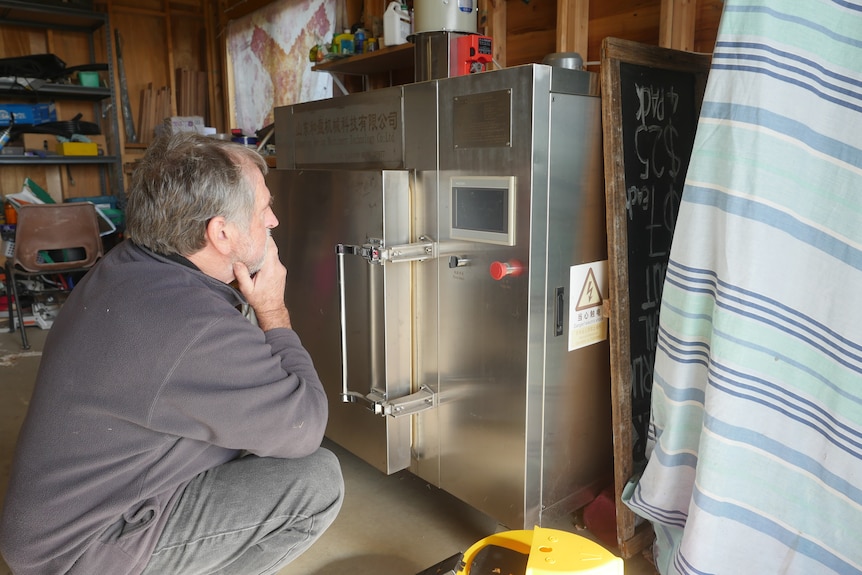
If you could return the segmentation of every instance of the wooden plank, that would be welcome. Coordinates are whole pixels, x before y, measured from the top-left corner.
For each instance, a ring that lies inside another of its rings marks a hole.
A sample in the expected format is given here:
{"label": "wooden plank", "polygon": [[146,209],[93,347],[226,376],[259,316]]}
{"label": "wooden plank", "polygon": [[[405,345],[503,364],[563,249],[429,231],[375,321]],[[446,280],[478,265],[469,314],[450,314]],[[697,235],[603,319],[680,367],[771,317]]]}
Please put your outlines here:
{"label": "wooden plank", "polygon": [[140,104],[141,108],[141,117],[140,126],[139,143],[144,144],[149,144],[151,134],[149,129],[150,117],[150,100],[152,96],[152,87],[151,83],[141,91],[141,100]]}
{"label": "wooden plank", "polygon": [[153,131],[155,111],[155,98],[156,94],[154,92],[152,83],[148,83],[147,88],[146,111],[145,119],[146,117],[146,135],[144,142],[148,144],[153,140]]}
{"label": "wooden plank", "polygon": [[47,38],[45,32],[42,30],[13,26],[0,26],[0,58],[5,58],[16,57],[49,52],[47,45]]}
{"label": "wooden plank", "polygon": [[[223,12],[225,20],[238,19],[259,9],[273,2],[275,0],[231,0],[223,3],[224,7]],[[358,10],[354,16],[359,17]]]}
{"label": "wooden plank", "polygon": [[148,115],[147,127],[148,135],[147,143],[150,144],[155,137],[154,128],[157,122],[157,117],[159,113],[159,105],[160,107],[159,96],[160,88],[153,86],[149,94],[147,115]]}
{"label": "wooden plank", "polygon": [[171,87],[167,86],[164,89],[163,108],[159,122],[162,123],[165,119],[169,118],[175,114],[175,107],[174,100],[172,96],[172,91]]}
{"label": "wooden plank", "polygon": [[163,0],[111,0],[111,5],[112,9],[122,8],[143,9],[151,11],[163,11],[165,8]]}
{"label": "wooden plank", "polygon": [[165,21],[167,28],[166,34],[168,43],[166,47],[167,52],[168,81],[166,85],[168,89],[167,94],[169,98],[169,112],[162,117],[162,119],[176,114],[177,106],[173,97],[176,92],[176,88],[174,84],[174,74],[170,72],[174,70],[177,66],[175,58],[175,48],[174,18],[167,18]]}
{"label": "wooden plank", "polygon": [[676,0],[661,0],[660,32],[659,33],[659,45],[664,47],[671,48],[672,44],[673,24],[674,8],[676,4]]}
{"label": "wooden plank", "polygon": [[140,92],[137,123],[139,133],[138,136],[139,143],[144,143],[145,139],[145,111],[146,107],[144,102],[146,98],[146,90],[142,89]]}
{"label": "wooden plank", "polygon": [[214,13],[214,2],[209,1],[205,3],[205,36],[204,41],[206,48],[205,53],[206,57],[201,67],[208,72],[207,90],[208,112],[207,124],[216,127],[218,132],[223,132],[225,123],[225,117],[223,101],[221,97],[222,91],[222,65],[225,58],[224,53],[217,38],[218,26],[218,14]]}
{"label": "wooden plank", "polygon": [[183,70],[180,68],[175,69],[175,84],[176,88],[177,108],[177,112],[180,116],[184,115],[183,97],[185,92],[182,79],[182,74]]}
{"label": "wooden plank", "polygon": [[90,55],[90,37],[76,32],[57,30],[49,30],[51,45],[51,53],[54,53],[64,61],[68,67],[95,62],[105,63],[106,61],[104,54],[96,55],[96,60],[91,60]]}
{"label": "wooden plank", "polygon": [[191,72],[186,68],[183,72],[183,79],[185,86],[184,102],[185,114],[181,115],[192,115],[194,107],[194,102],[195,98],[194,91],[194,85]]}
{"label": "wooden plank", "polygon": [[[115,11],[111,17],[112,25],[121,32],[124,42],[123,53],[129,95],[138,94],[147,87],[165,85],[172,70],[165,65],[165,59],[156,55],[162,53],[167,45],[167,31],[162,17],[128,13]],[[133,116],[140,115],[139,110],[135,110],[135,101],[132,105]],[[146,126],[137,126],[136,131],[143,132]],[[122,121],[119,128],[124,131]],[[119,141],[126,141],[125,135]]]}
{"label": "wooden plank", "polygon": [[[634,528],[631,537],[619,543],[620,555],[626,559],[633,557],[641,553],[652,545],[655,537],[651,524],[645,522]],[[633,518],[634,514],[629,510],[629,517]],[[618,500],[617,506],[618,510],[620,504]]]}
{"label": "wooden plank", "polygon": [[173,12],[176,11],[184,11],[196,13],[202,12],[203,8],[201,4],[201,0],[170,0],[168,4],[169,10]]}
{"label": "wooden plank", "polygon": [[170,92],[168,86],[164,86],[159,89],[158,94],[156,113],[154,120],[154,133],[157,127],[163,123],[165,118],[170,116]]}
{"label": "wooden plank", "polygon": [[403,44],[385,47],[373,52],[355,55],[347,58],[343,58],[322,62],[313,66],[311,70],[334,72],[356,75],[367,75],[383,73],[387,73],[393,70],[408,68],[412,69],[414,60],[414,45],[409,42]]}
{"label": "wooden plank", "polygon": [[694,51],[704,53],[713,53],[718,31],[718,27],[723,9],[724,4],[724,0],[697,0],[697,15],[695,23],[695,28]]}
{"label": "wooden plank", "polygon": [[598,61],[601,57],[602,41],[607,37],[615,37],[652,45],[658,45],[659,39],[661,6],[659,0],[652,0],[648,2],[639,2],[636,8],[632,8],[630,4],[617,3],[624,10],[620,12],[608,12],[607,6],[600,14],[596,9],[595,3],[591,9],[590,36],[587,61]]}
{"label": "wooden plank", "polygon": [[176,77],[175,85],[176,87],[177,111],[178,116],[183,116],[188,115],[187,103],[186,100],[188,96],[187,75],[188,70],[186,69],[179,68],[175,71]]}
{"label": "wooden plank", "polygon": [[548,30],[539,30],[517,34],[510,33],[507,37],[506,58],[508,67],[524,64],[541,62],[546,55],[555,51],[556,32],[553,28]]}
{"label": "wooden plank", "polygon": [[151,82],[147,88],[147,98],[146,102],[147,106],[146,113],[146,124],[147,134],[146,143],[148,144],[152,142],[154,136],[155,112],[155,104],[156,92]]}
{"label": "wooden plank", "polygon": [[588,48],[589,20],[589,12],[590,4],[589,0],[558,0],[557,29],[557,39],[556,48],[557,52],[576,52],[586,60]]}
{"label": "wooden plank", "polygon": [[196,75],[196,115],[200,115],[206,120],[208,116],[207,97],[207,74],[204,72],[197,72]]}
{"label": "wooden plank", "polygon": [[508,25],[507,33],[516,35],[533,32],[550,32],[552,36],[556,36],[557,3],[532,2],[527,3],[520,1],[509,2],[507,7]]}
{"label": "wooden plank", "polygon": [[492,58],[499,67],[504,68],[507,66],[507,44],[506,40],[507,32],[507,9],[508,3],[504,0],[481,0],[480,5],[483,17],[480,18],[480,27],[479,32],[491,38],[492,38]]}
{"label": "wooden plank", "polygon": [[[609,263],[610,335],[612,403],[618,544],[625,558],[632,557],[652,541],[645,525],[636,530],[634,513],[620,501],[623,489],[645,463],[645,446],[660,298],[675,220],[709,68],[711,57],[614,38],[605,38],[602,48],[601,67],[604,160]],[[635,424],[638,432],[638,442],[634,439]]]}
{"label": "wooden plank", "polygon": [[695,38],[695,26],[698,13],[695,0],[662,0],[662,8],[659,41],[659,45],[664,47],[681,50],[690,51],[694,50]]}
{"label": "wooden plank", "polygon": [[228,53],[226,40],[224,40],[222,46],[224,56],[223,83],[223,107],[225,111],[225,125],[222,131],[227,132],[236,126],[236,117],[235,113],[236,107],[235,82],[233,66],[233,62]]}
{"label": "wooden plank", "polygon": [[185,16],[177,16],[173,15],[170,19],[171,27],[171,38],[173,50],[174,68],[185,68],[192,70],[200,70],[205,63],[204,44],[206,36],[204,19]]}
{"label": "wooden plank", "polygon": [[504,2],[506,7],[505,37],[504,35],[505,66],[509,67],[529,63],[541,62],[545,55],[556,51],[557,39],[557,12],[556,3],[538,2]]}

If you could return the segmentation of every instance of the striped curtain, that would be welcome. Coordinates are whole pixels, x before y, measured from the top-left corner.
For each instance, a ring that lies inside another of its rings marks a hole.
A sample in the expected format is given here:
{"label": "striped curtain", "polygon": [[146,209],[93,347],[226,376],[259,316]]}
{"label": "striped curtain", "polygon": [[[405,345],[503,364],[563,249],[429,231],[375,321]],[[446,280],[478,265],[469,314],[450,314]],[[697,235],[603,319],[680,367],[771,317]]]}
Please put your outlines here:
{"label": "striped curtain", "polygon": [[623,497],[634,511],[654,524],[656,563],[662,574],[788,574],[811,575],[862,573],[862,55],[862,2],[839,0],[727,0],[725,5],[684,192],[663,293],[653,391],[648,464],[641,477],[630,484]]}

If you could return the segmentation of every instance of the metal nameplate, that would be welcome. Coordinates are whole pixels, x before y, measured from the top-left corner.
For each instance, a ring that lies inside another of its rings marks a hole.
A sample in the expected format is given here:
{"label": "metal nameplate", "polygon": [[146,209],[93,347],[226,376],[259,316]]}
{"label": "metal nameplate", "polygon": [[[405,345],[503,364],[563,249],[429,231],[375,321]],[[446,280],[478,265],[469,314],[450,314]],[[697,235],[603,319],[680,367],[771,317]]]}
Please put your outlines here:
{"label": "metal nameplate", "polygon": [[497,91],[468,95],[457,96],[453,100],[453,132],[455,148],[511,147],[512,141],[512,91],[507,89]]}
{"label": "metal nameplate", "polygon": [[386,168],[399,167],[403,162],[403,121],[400,90],[380,90],[374,92],[375,97],[371,98],[365,93],[295,107],[293,121],[296,168],[325,165],[359,165]]}

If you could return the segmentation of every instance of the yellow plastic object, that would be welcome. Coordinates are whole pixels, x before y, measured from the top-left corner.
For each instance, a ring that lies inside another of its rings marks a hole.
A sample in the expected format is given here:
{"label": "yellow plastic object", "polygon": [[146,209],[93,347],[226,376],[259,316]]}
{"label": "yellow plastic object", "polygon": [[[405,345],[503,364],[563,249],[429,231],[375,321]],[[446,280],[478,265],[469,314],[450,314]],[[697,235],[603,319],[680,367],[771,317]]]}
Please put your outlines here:
{"label": "yellow plastic object", "polygon": [[624,575],[624,561],[600,545],[582,536],[559,530],[537,527],[532,530],[515,530],[498,533],[485,538],[472,545],[464,554],[461,570],[456,575],[470,575],[470,568],[477,553],[483,548],[489,545],[496,545],[529,555],[525,575],[571,574],[594,575]]}
{"label": "yellow plastic object", "polygon": [[60,155],[69,156],[94,156],[98,155],[98,147],[96,143],[90,142],[63,142],[58,144],[58,150]]}

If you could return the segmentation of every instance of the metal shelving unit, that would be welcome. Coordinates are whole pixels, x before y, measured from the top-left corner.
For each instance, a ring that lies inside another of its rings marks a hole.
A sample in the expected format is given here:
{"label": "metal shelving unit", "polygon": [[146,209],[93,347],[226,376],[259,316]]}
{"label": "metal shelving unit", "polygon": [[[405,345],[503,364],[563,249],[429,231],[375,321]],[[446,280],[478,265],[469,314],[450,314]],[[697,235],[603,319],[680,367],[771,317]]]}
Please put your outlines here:
{"label": "metal shelving unit", "polygon": [[112,92],[110,88],[96,87],[88,87],[76,85],[45,83],[35,89],[26,88],[20,85],[14,85],[0,82],[0,95],[29,98],[43,97],[56,98],[68,100],[76,100],[99,101],[106,99],[112,98]]}
{"label": "metal shelving unit", "polygon": [[95,116],[100,120],[107,120],[109,134],[106,133],[110,154],[101,156],[51,156],[41,157],[0,155],[0,165],[93,165],[104,166],[100,173],[103,194],[115,195],[120,205],[124,204],[124,184],[119,144],[116,140],[119,131],[114,78],[111,30],[108,15],[104,13],[72,7],[37,4],[29,0],[0,0],[0,25],[71,31],[87,34],[89,40],[90,62],[96,62],[95,44],[96,34],[103,34],[108,70],[108,87],[89,87],[67,84],[36,82],[32,88],[10,83],[0,84],[0,96],[32,101],[49,100],[73,100],[93,102]]}
{"label": "metal shelving unit", "polygon": [[78,165],[99,164],[109,165],[115,163],[117,157],[113,156],[69,156],[51,155],[43,157],[31,156],[0,155],[0,165],[59,165],[74,164]]}

